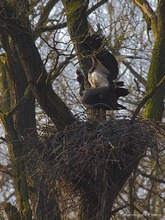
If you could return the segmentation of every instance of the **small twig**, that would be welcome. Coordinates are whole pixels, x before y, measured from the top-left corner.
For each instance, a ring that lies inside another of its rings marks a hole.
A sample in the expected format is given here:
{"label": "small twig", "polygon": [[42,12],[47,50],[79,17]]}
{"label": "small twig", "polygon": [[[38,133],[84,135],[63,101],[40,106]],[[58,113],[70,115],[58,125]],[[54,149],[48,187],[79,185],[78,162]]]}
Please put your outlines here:
{"label": "small twig", "polygon": [[158,88],[160,88],[165,82],[165,75],[156,86],[149,94],[145,96],[137,107],[133,114],[133,117],[132,115],[131,121],[134,121],[137,116],[139,113],[141,109],[146,103],[151,97],[152,99],[153,94],[154,95]]}
{"label": "small twig", "polygon": [[150,179],[158,182],[161,183],[165,184],[165,180],[159,179],[155,177],[151,176],[153,175],[146,174],[140,170],[138,168],[138,171],[142,176]]}
{"label": "small twig", "polygon": [[124,205],[112,211],[111,215],[114,215],[121,210],[127,207],[128,205],[129,207],[129,204],[125,204],[127,205]]}
{"label": "small twig", "polygon": [[0,143],[7,142],[6,138],[5,138],[1,136],[0,138],[1,142]]}
{"label": "small twig", "polygon": [[12,177],[14,177],[14,176],[11,172],[3,170],[4,169],[0,169],[0,172],[4,173]]}
{"label": "small twig", "polygon": [[103,0],[99,2],[94,5],[87,11],[87,15],[89,15],[98,8],[104,4],[108,2],[108,0]]}
{"label": "small twig", "polygon": [[0,165],[0,172],[4,173],[11,176],[12,178],[13,176],[13,174],[7,169],[11,167],[11,164],[8,164],[5,166],[1,164]]}

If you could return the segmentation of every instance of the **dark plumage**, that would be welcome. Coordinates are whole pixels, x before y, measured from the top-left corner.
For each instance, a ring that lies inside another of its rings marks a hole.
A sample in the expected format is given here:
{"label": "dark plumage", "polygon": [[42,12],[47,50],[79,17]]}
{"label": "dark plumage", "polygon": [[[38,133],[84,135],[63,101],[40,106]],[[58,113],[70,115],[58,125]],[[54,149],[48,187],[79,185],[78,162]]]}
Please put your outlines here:
{"label": "dark plumage", "polygon": [[115,87],[115,92],[117,100],[119,97],[124,97],[128,95],[129,93],[128,89],[124,88],[121,88],[117,87],[116,89]]}
{"label": "dark plumage", "polygon": [[127,108],[122,105],[118,104],[117,99],[121,96],[125,96],[128,94],[128,90],[121,87],[119,91],[117,87],[115,90],[114,90],[109,87],[103,87],[101,88],[90,88],[81,98],[82,103],[83,103],[86,108],[97,109],[112,110],[116,110],[125,109]]}
{"label": "dark plumage", "polygon": [[78,68],[80,69],[77,69],[76,73],[77,77],[77,81],[79,82],[80,87],[79,92],[80,96],[83,96],[84,92],[85,94],[84,82],[85,78],[83,74],[84,72],[82,68]]}
{"label": "dark plumage", "polygon": [[96,109],[113,110],[125,109],[127,108],[122,105],[118,104],[117,100],[118,100],[119,97],[128,95],[128,90],[124,88],[112,88],[109,86],[110,87],[93,88],[87,89],[89,90],[85,92],[84,83],[84,78],[81,72],[77,71],[77,81],[79,82],[80,86],[80,90],[79,92],[81,97],[81,101],[87,109],[88,108]]}
{"label": "dark plumage", "polygon": [[[118,82],[114,82],[117,78],[119,72],[118,63],[115,57],[108,51],[104,45],[103,39],[96,35],[88,35],[81,44],[86,54],[91,55],[90,57],[92,62],[92,66],[88,73],[88,79],[87,78],[83,69],[84,68],[79,68],[76,72],[77,76],[77,80],[80,85],[80,91],[79,91],[81,98],[82,103],[88,108],[96,109],[113,110],[126,109],[126,107],[117,103],[119,96],[125,96],[129,93],[127,89],[123,88],[119,88],[119,86],[125,86],[123,81]],[[85,92],[84,83],[84,79],[89,81],[91,88]]]}
{"label": "dark plumage", "polygon": [[110,77],[111,80],[113,80],[117,79],[117,76],[119,72],[118,63],[116,59],[113,55],[114,54],[110,53],[104,45],[104,41],[103,40],[100,36],[96,35],[88,35],[84,40],[82,43],[82,46],[86,52],[87,50],[89,55],[90,52],[92,58],[93,66],[90,71],[91,72],[95,70],[100,70],[99,72],[103,71],[107,76],[105,77]]}

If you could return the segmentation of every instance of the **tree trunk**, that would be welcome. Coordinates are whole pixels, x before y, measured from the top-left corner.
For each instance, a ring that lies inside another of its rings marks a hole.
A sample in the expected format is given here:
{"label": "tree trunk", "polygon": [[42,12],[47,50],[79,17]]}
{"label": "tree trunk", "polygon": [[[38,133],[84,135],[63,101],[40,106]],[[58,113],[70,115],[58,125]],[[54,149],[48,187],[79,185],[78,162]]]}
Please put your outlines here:
{"label": "tree trunk", "polygon": [[[8,114],[9,108],[11,104],[9,100],[11,99],[9,92],[8,92],[11,85],[10,81],[12,80],[8,81],[7,73],[8,75],[7,70],[5,67],[6,65],[4,61],[4,66],[2,74],[2,91],[6,91],[2,92],[3,96],[3,102],[2,106],[3,106],[1,114],[1,119],[4,126],[7,134],[8,134],[7,138],[10,157],[13,167],[14,185],[15,185],[17,201],[18,201],[18,206],[20,213],[21,218],[24,220],[28,220],[32,219],[32,214],[29,202],[28,188],[27,186],[26,173],[24,163],[21,157],[23,152],[23,147],[19,139],[16,131],[13,125],[14,124],[13,122],[12,115]],[[8,206],[6,210],[7,210],[9,214],[13,209],[12,210],[13,206]],[[1,61],[1,68],[3,67]]]}
{"label": "tree trunk", "polygon": [[[165,61],[164,63],[165,57],[165,41],[164,41],[161,36],[160,39],[158,37],[154,45],[153,53],[150,67],[147,80],[147,94],[149,94],[156,86],[161,80],[165,74]],[[164,108],[164,102],[165,88],[165,84],[159,88],[155,93],[152,98],[148,101],[145,107],[143,117],[146,118],[157,121],[161,121],[162,119]]]}
{"label": "tree trunk", "polygon": [[[165,75],[165,24],[165,16],[158,17],[159,19],[157,32],[157,36],[155,40],[152,56],[151,63],[148,75],[147,82],[147,93],[150,93],[156,86],[161,80]],[[156,121],[161,121],[164,109],[164,104],[165,88],[165,84],[164,84],[157,90],[153,96],[148,102],[145,107],[145,108],[143,116],[145,118],[149,118]],[[165,10],[165,3],[164,6],[160,9],[159,7],[160,14],[163,9],[163,14]]]}
{"label": "tree trunk", "polygon": [[[27,163],[28,166],[25,168],[23,156],[29,138],[35,138],[36,144],[38,140],[36,131],[35,110],[35,100],[33,95],[30,91],[30,93],[25,95],[28,84],[25,73],[17,53],[11,39],[9,40],[8,36],[5,31],[1,33],[2,37],[3,47],[6,52],[6,58],[1,59],[2,79],[2,85],[3,87],[1,92],[3,97],[3,111],[7,114],[2,114],[1,116],[8,135],[8,147],[12,164],[14,168],[14,183],[16,191],[16,195],[18,202],[20,215],[22,219],[28,220],[32,219],[32,213],[30,208],[29,197],[31,201],[31,206],[33,210],[33,216],[35,216],[35,219],[46,220],[46,219],[53,220],[60,220],[60,214],[58,205],[57,201],[56,190],[50,196],[47,191],[44,193],[45,189],[47,189],[47,180],[41,176],[40,182],[38,184],[38,176],[33,175],[30,179],[30,185],[29,182],[29,177],[28,172],[34,172],[33,167]],[[27,96],[24,102],[20,103],[18,108],[16,108],[13,112],[12,108],[17,105],[24,96]],[[7,210],[9,217],[12,210],[12,206],[7,206],[6,210]],[[35,193],[32,193],[29,187],[35,189]],[[9,111],[9,114],[6,112]]]}
{"label": "tree trunk", "polygon": [[69,33],[75,48],[76,52],[79,62],[80,66],[82,66],[86,69],[90,69],[91,65],[91,63],[89,60],[85,55],[87,55],[84,51],[81,45],[85,38],[88,34],[88,24],[86,12],[89,2],[89,0],[84,0],[86,1],[80,0],[71,0],[73,1],[67,0],[62,0],[65,10],[67,18],[67,24]]}
{"label": "tree trunk", "polygon": [[[134,1],[141,10],[147,23],[150,27],[148,28],[152,30],[155,39],[152,56],[151,61],[151,63],[147,79],[147,83],[146,90],[148,95],[151,91],[152,91],[165,75],[165,39],[165,12],[164,14],[165,8],[165,1],[163,0],[159,0],[158,3],[157,10],[157,14],[154,12],[148,2],[144,0],[142,1],[138,0],[134,0]],[[165,85],[165,84],[158,89],[157,89],[155,93],[146,104],[143,115],[143,118],[148,118],[155,121],[161,121],[163,113],[164,107]]]}
{"label": "tree trunk", "polygon": [[[16,13],[14,6],[10,7],[11,5],[3,3],[0,7],[0,18],[1,22],[0,25],[2,28],[5,23],[5,30],[11,37],[15,46],[20,59],[28,81],[31,87],[34,96],[37,100],[40,105],[48,116],[54,123],[59,130],[64,128],[65,126],[70,124],[74,122],[74,118],[70,110],[65,104],[57,95],[54,91],[51,84],[48,79],[48,75],[42,61],[39,53],[35,45],[31,30],[28,24],[29,22],[24,15],[21,8],[20,14]],[[13,14],[19,15],[17,17],[13,17]],[[6,14],[9,16],[6,18]]]}

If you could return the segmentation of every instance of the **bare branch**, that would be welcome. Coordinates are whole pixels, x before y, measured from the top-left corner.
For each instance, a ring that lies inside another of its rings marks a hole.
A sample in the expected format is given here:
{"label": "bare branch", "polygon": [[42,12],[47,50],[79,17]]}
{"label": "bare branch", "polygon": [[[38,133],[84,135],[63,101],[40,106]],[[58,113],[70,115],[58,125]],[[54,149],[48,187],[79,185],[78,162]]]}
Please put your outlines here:
{"label": "bare branch", "polygon": [[124,205],[112,211],[112,217],[114,215],[121,210],[127,207],[129,204],[125,204],[127,205]]}
{"label": "bare branch", "polygon": [[107,0],[101,0],[101,1],[92,6],[87,12],[87,15],[91,14],[91,13],[101,6],[107,2],[109,1]]}
{"label": "bare branch", "polygon": [[146,80],[134,70],[128,62],[124,61],[121,62],[130,70],[130,71],[139,81],[141,83],[145,86],[146,84]]}
{"label": "bare branch", "polygon": [[142,176],[150,179],[160,183],[164,183],[165,185],[165,181],[163,179],[159,179],[149,174],[147,174],[143,172],[139,169],[138,170],[138,171]]}
{"label": "bare branch", "polygon": [[53,82],[57,77],[58,76],[59,76],[62,70],[69,64],[70,60],[71,60],[77,55],[73,54],[68,57],[62,62],[61,62],[54,72],[54,74],[52,74],[50,78],[51,78],[51,82]]}
{"label": "bare branch", "polygon": [[1,164],[0,165],[0,172],[4,173],[11,176],[12,178],[13,176],[12,172],[11,172],[7,169],[11,168],[11,164],[8,164],[5,166]]}
{"label": "bare branch", "polygon": [[134,0],[135,2],[143,12],[147,15],[149,19],[152,19],[155,15],[155,13],[149,4],[148,1],[144,0],[143,1],[139,0]]}
{"label": "bare branch", "polygon": [[[67,26],[67,22],[60,23],[55,25],[48,26],[44,26],[44,27],[40,24],[43,24],[39,21],[37,25],[36,30],[33,32],[36,33],[38,36],[37,32],[38,33],[49,31],[50,32],[64,28]],[[107,0],[103,0],[94,5],[88,10],[87,11],[87,16],[89,15],[98,8],[107,2],[109,1]],[[43,22],[42,19],[41,21]],[[45,15],[44,16],[45,18]]]}
{"label": "bare branch", "polygon": [[45,7],[43,9],[41,13],[40,18],[38,22],[36,27],[37,29],[42,26],[46,23],[47,23],[48,19],[48,15],[49,15],[51,11],[54,6],[59,0],[54,1],[56,0],[49,0]]}
{"label": "bare branch", "polygon": [[152,31],[155,39],[157,35],[157,16],[156,14],[151,7],[148,2],[149,1],[143,0],[133,0],[140,10],[142,11],[144,18],[146,21],[148,28],[147,26],[148,31],[152,29]]}

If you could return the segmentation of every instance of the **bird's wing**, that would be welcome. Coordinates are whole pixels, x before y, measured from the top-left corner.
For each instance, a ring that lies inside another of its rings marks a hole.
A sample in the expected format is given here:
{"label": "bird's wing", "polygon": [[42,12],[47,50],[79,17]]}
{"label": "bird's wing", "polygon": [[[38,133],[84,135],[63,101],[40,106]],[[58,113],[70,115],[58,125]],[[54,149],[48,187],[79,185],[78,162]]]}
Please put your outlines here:
{"label": "bird's wing", "polygon": [[107,87],[101,87],[99,88],[89,88],[87,92],[86,91],[86,95],[88,95],[90,97],[94,97],[107,93],[107,91],[111,90]]}
{"label": "bird's wing", "polygon": [[109,72],[112,80],[116,79],[119,72],[118,63],[116,59],[113,55],[113,54],[109,52],[106,48],[104,44],[104,40],[99,35],[95,35],[95,34],[93,35],[88,35],[81,43],[81,45],[84,49],[85,50],[90,52],[91,56],[94,56]]}
{"label": "bird's wing", "polygon": [[91,54],[95,51],[101,50],[100,49],[103,45],[103,39],[98,35],[94,34],[92,35],[88,35],[81,43],[82,47],[83,45],[84,50],[87,50],[91,52]]}
{"label": "bird's wing", "polygon": [[102,64],[109,72],[112,78],[112,80],[117,79],[117,74],[118,76],[119,70],[118,63],[115,57],[108,51],[102,51],[104,52],[100,52],[96,55],[97,61],[98,59],[101,64],[102,62]]}

